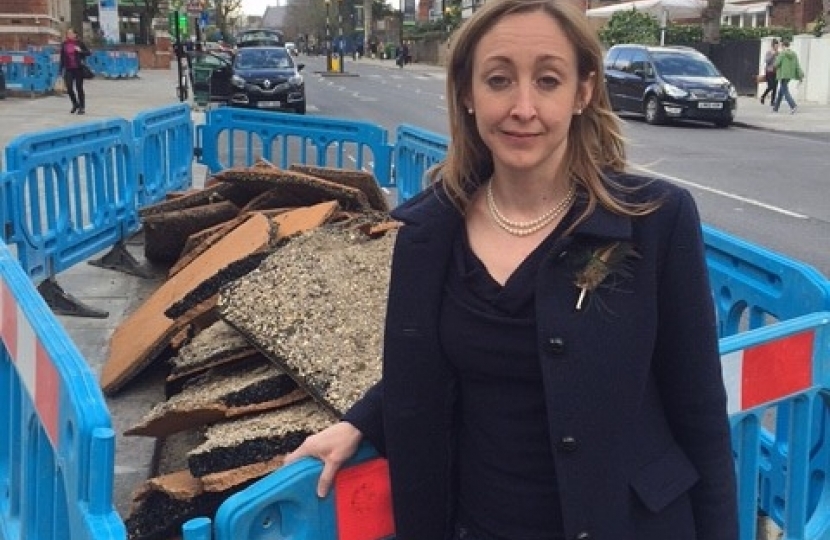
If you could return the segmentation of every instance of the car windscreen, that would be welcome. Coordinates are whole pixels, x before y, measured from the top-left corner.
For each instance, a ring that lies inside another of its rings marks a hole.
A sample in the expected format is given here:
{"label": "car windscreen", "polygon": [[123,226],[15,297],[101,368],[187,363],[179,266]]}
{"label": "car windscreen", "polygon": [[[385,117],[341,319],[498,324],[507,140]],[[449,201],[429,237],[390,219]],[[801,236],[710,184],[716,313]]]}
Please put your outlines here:
{"label": "car windscreen", "polygon": [[708,59],[690,55],[671,53],[655,52],[653,55],[655,67],[661,75],[666,76],[716,77],[722,76],[717,69]]}
{"label": "car windscreen", "polygon": [[267,50],[253,49],[239,49],[237,56],[235,66],[238,69],[287,69],[293,67],[293,62],[285,49],[271,49]]}

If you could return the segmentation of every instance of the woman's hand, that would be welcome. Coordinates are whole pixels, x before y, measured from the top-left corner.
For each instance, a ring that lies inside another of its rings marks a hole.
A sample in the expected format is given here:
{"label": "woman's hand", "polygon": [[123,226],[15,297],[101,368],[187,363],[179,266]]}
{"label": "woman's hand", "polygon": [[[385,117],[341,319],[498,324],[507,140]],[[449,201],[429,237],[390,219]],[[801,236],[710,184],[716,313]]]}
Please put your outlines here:
{"label": "woman's hand", "polygon": [[362,433],[354,426],[347,422],[341,421],[308,438],[295,450],[287,455],[285,459],[285,464],[293,462],[302,457],[308,456],[315,457],[323,461],[324,466],[318,482],[317,494],[321,499],[328,494],[336,473],[345,462],[355,454],[362,438]]}

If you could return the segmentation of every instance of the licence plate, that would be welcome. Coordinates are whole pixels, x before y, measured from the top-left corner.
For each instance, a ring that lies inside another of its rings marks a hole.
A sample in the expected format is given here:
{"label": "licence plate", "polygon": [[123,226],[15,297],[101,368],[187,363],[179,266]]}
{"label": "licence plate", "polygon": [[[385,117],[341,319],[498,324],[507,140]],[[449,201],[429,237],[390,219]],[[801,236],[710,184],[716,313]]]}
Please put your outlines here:
{"label": "licence plate", "polygon": [[698,108],[703,109],[722,109],[723,107],[723,103],[719,102],[702,102],[698,103]]}
{"label": "licence plate", "polygon": [[261,101],[256,104],[260,108],[280,108],[282,105],[280,101]]}

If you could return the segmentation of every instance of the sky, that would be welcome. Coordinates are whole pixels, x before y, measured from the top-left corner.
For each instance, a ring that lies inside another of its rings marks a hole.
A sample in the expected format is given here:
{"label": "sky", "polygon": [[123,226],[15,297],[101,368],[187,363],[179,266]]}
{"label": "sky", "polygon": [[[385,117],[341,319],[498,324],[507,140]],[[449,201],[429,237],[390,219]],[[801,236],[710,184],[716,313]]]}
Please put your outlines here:
{"label": "sky", "polygon": [[[255,15],[259,16],[263,15],[267,7],[277,5],[278,3],[282,4],[283,0],[242,0],[242,11],[248,15]],[[386,2],[394,5],[400,5],[394,0]]]}
{"label": "sky", "polygon": [[277,5],[277,0],[242,0],[242,11],[247,15],[255,15],[259,16],[263,15],[267,7]]}

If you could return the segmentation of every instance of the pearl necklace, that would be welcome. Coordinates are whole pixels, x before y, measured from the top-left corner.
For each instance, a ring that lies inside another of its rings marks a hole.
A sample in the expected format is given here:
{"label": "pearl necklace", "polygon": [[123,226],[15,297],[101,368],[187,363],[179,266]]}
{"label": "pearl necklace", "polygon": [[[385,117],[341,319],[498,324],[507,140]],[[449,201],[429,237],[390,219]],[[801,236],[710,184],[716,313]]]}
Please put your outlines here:
{"label": "pearl necklace", "polygon": [[514,236],[522,237],[530,235],[541,230],[550,224],[555,220],[568,208],[575,198],[576,192],[574,185],[572,184],[566,196],[554,207],[542,215],[530,221],[513,221],[505,217],[499,210],[496,205],[492,190],[492,181],[487,183],[486,192],[486,198],[488,207],[490,214],[494,221],[501,229]]}

